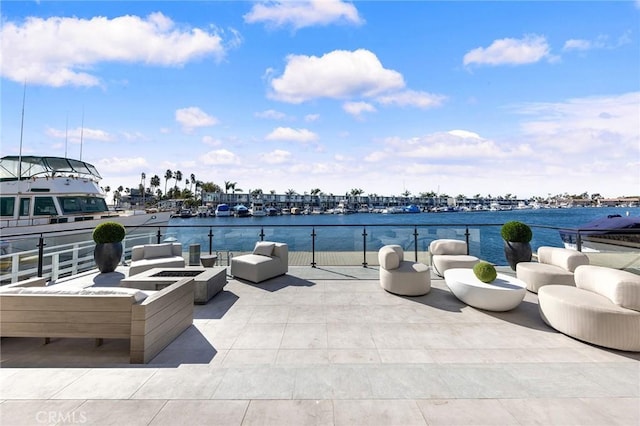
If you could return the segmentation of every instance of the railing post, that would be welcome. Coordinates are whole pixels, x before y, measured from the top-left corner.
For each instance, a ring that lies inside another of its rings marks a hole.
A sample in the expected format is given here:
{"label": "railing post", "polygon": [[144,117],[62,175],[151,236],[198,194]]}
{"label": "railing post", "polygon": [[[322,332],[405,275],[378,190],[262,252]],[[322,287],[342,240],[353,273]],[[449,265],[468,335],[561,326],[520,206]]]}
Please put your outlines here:
{"label": "railing post", "polygon": [[467,255],[469,255],[470,254],[469,239],[470,236],[469,229],[468,225],[465,225],[465,238]]}
{"label": "railing post", "polygon": [[312,268],[315,268],[316,267],[315,256],[315,239],[317,235],[315,231],[315,226],[314,228],[313,226],[311,235],[312,239],[312,260],[311,264]]}
{"label": "railing post", "polygon": [[37,276],[42,278],[43,274],[44,254],[44,247],[46,244],[44,243],[44,239],[42,235],[40,235],[38,245],[37,244],[38,250],[38,261]]}
{"label": "railing post", "polygon": [[213,237],[214,235],[212,231],[212,227],[210,227],[209,230],[209,235],[208,233],[209,241],[209,255],[212,255],[212,251]]}
{"label": "railing post", "polygon": [[415,262],[419,261],[418,260],[418,235],[417,226],[414,226],[414,252]]}
{"label": "railing post", "polygon": [[580,252],[582,251],[582,241],[580,231],[577,231],[576,234],[576,250]]}
{"label": "railing post", "polygon": [[160,244],[161,242],[161,230],[162,229],[158,228],[157,233],[157,244]]}
{"label": "railing post", "polygon": [[260,236],[260,240],[263,241],[264,241],[264,235],[265,237],[264,230],[264,229],[261,225],[261,230],[259,236]]}
{"label": "railing post", "polygon": [[367,236],[366,227],[363,227],[363,234],[362,232],[363,240],[363,260],[362,264],[365,269],[368,265],[366,259],[366,238]]}

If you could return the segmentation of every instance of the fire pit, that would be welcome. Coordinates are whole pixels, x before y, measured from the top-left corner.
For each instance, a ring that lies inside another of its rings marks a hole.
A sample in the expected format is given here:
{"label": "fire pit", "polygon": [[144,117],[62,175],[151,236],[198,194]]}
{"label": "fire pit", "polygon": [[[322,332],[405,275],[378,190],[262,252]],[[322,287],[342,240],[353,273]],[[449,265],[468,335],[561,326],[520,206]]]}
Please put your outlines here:
{"label": "fire pit", "polygon": [[193,278],[195,288],[194,303],[199,304],[206,304],[216,294],[221,291],[227,282],[226,277],[226,267],[214,267],[212,268],[154,268],[121,280],[119,286],[147,290],[160,290],[174,283],[182,278],[188,277]]}

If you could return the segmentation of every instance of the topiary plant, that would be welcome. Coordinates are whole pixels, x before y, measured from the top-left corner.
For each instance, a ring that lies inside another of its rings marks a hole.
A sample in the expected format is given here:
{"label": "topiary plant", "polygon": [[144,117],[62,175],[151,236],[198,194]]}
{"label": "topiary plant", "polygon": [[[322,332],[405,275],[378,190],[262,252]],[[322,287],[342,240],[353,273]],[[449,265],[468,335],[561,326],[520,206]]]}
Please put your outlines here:
{"label": "topiary plant", "polygon": [[93,239],[97,244],[121,242],[125,236],[125,230],[124,226],[119,223],[115,222],[105,222],[100,224],[94,229],[93,234]]}
{"label": "topiary plant", "polygon": [[493,265],[484,261],[482,261],[474,265],[473,270],[476,277],[481,281],[485,283],[489,283],[493,281],[497,278],[497,271]]}
{"label": "topiary plant", "polygon": [[511,221],[504,224],[501,229],[501,234],[502,238],[506,241],[513,242],[518,242],[527,243],[531,241],[532,237],[532,231],[530,227],[524,223],[517,221]]}

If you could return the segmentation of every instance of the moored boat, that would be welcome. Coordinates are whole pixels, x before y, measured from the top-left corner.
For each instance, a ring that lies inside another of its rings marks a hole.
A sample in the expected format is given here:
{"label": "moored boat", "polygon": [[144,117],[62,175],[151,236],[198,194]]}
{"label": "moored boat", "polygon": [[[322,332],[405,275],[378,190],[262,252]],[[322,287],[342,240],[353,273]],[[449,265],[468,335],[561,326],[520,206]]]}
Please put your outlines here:
{"label": "moored boat", "polygon": [[264,208],[264,204],[262,200],[254,200],[251,205],[250,211],[250,215],[256,217],[263,217],[267,215],[267,213]]}
{"label": "moored boat", "polygon": [[233,210],[235,218],[236,217],[249,217],[250,213],[249,209],[245,206],[241,204],[234,206]]}
{"label": "moored boat", "polygon": [[223,204],[218,204],[216,208],[214,213],[216,217],[228,217],[232,215],[231,209],[230,208],[228,204],[222,203]]}
{"label": "moored boat", "polygon": [[622,216],[618,214],[613,214],[596,219],[580,226],[576,230],[570,229],[559,231],[560,236],[566,248],[576,249],[578,232],[580,236],[582,251],[596,251],[594,252],[617,250],[640,249],[640,217],[626,216]]}
{"label": "moored boat", "polygon": [[105,194],[99,186],[100,174],[92,164],[78,160],[51,156],[6,156],[0,159],[0,231],[3,239],[17,238],[38,233],[55,233],[59,237],[69,234],[74,234],[77,240],[79,229],[93,228],[101,222],[110,221],[118,222],[128,228],[146,225],[166,226],[170,218],[171,212],[121,211],[112,211],[108,208]]}

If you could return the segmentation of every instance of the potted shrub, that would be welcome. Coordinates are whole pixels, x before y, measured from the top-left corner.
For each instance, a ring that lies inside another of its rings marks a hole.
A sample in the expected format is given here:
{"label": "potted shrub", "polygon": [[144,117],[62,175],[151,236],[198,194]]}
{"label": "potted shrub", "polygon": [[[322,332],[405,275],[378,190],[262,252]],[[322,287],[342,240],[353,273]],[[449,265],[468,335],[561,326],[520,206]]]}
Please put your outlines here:
{"label": "potted shrub", "polygon": [[95,227],[93,234],[93,239],[96,244],[94,251],[94,259],[101,273],[113,272],[120,262],[123,252],[123,248],[122,241],[125,236],[125,230],[124,226],[116,222],[104,222]]}
{"label": "potted shrub", "polygon": [[501,235],[504,241],[504,248],[505,256],[511,268],[515,271],[517,263],[531,261],[532,253],[530,242],[532,238],[532,232],[530,227],[524,223],[517,221],[511,221],[504,224],[501,229]]}

